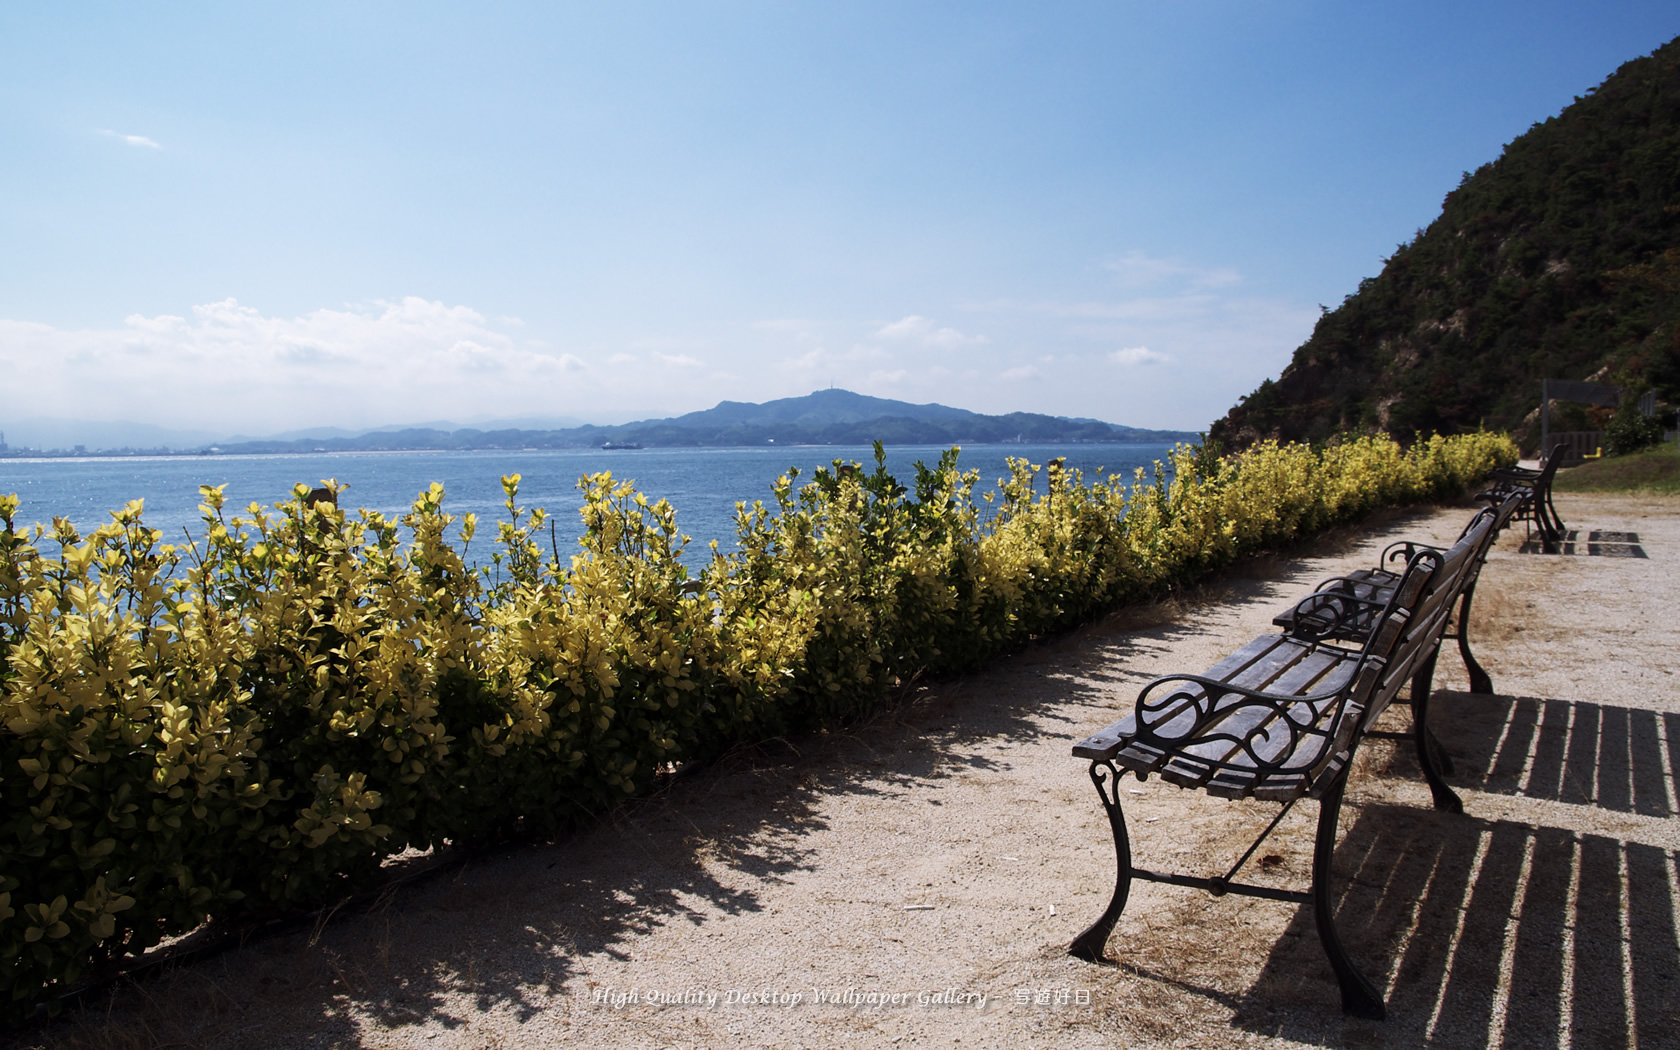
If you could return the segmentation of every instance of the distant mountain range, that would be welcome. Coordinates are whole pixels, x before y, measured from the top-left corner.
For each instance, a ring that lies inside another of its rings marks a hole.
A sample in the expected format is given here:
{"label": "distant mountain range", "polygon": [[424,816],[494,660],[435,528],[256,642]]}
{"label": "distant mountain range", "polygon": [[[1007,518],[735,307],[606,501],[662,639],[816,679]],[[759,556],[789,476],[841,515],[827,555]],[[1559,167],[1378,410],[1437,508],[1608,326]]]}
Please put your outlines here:
{"label": "distant mountain range", "polygon": [[1045,443],[1144,442],[1195,440],[1198,435],[1184,431],[1148,430],[1095,421],[1025,413],[990,416],[937,404],[916,404],[867,396],[837,388],[759,404],[725,401],[713,408],[672,418],[639,421],[611,426],[587,425],[560,429],[398,429],[341,438],[246,442],[222,446],[223,452],[258,452],[423,449],[534,448],[588,447],[601,445],[671,447],[731,447],[776,444],[856,445],[879,440],[889,444],[982,444],[1020,441]]}
{"label": "distant mountain range", "polygon": [[[326,451],[441,450],[501,448],[555,448],[600,446],[713,447],[768,445],[857,445],[879,440],[889,444],[942,444],[1152,442],[1195,441],[1198,435],[1188,431],[1141,429],[1089,419],[1073,419],[1030,413],[987,415],[937,404],[916,404],[830,389],[760,404],[726,401],[706,410],[675,417],[611,425],[584,425],[558,428],[496,427],[489,429],[427,425],[354,433],[324,429],[301,435],[216,442],[215,449],[223,453],[276,453]],[[204,451],[205,441],[176,451]]]}

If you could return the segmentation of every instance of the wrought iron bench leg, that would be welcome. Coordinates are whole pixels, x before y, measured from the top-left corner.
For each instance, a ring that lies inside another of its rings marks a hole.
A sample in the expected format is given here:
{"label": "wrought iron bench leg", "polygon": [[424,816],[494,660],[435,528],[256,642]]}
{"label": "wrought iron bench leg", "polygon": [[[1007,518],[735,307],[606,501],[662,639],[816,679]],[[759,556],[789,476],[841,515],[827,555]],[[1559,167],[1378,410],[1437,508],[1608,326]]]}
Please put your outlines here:
{"label": "wrought iron bench leg", "polygon": [[1104,962],[1106,943],[1126,904],[1133,870],[1129,839],[1120,803],[1120,773],[1110,761],[1093,761],[1089,772],[1109,819],[1115,845],[1117,871],[1115,888],[1110,903],[1099,918],[1073,941],[1069,948],[1070,955],[1092,962]]}
{"label": "wrought iron bench leg", "polygon": [[1334,904],[1332,890],[1332,859],[1338,834],[1338,820],[1351,760],[1321,798],[1314,852],[1312,893],[1315,923],[1321,942],[1341,988],[1343,1013],[1376,1020],[1384,1019],[1386,1010],[1381,994],[1352,963],[1341,944],[1334,920]]}
{"label": "wrought iron bench leg", "polygon": [[[1468,637],[1468,626],[1472,601],[1476,584],[1472,582],[1465,590],[1461,598],[1456,627],[1457,642],[1460,654],[1469,679],[1470,691],[1477,694],[1492,694],[1494,690],[1490,677],[1472,654]],[[1449,766],[1447,772],[1452,772]]]}
{"label": "wrought iron bench leg", "polygon": [[1463,813],[1462,801],[1445,781],[1436,757],[1440,745],[1428,727],[1428,714],[1434,667],[1439,654],[1438,644],[1413,677],[1411,684],[1411,704],[1413,711],[1413,727],[1419,762],[1432,793],[1434,806],[1438,810],[1457,813]]}
{"label": "wrought iron bench leg", "polygon": [[1546,553],[1558,553],[1562,542],[1566,537],[1566,527],[1557,513],[1548,487],[1543,496],[1537,492],[1531,499],[1536,526],[1541,536],[1543,548]]}
{"label": "wrought iron bench leg", "polygon": [[1557,511],[1553,502],[1551,486],[1547,485],[1544,503],[1551,529],[1558,540],[1564,539],[1566,534],[1566,527]]}
{"label": "wrought iron bench leg", "polygon": [[[1428,695],[1432,688],[1433,659],[1430,664],[1431,673],[1427,679],[1415,674],[1411,687],[1413,692],[1409,701],[1412,711],[1414,740],[1420,748],[1426,748],[1438,776],[1442,777],[1453,774],[1454,764],[1451,756],[1430,728],[1419,729],[1425,722]],[[1430,774],[1425,770],[1427,781]],[[1420,696],[1425,700],[1420,703]]]}
{"label": "wrought iron bench leg", "polygon": [[[1438,771],[1442,777],[1454,775],[1455,767],[1454,762],[1450,754],[1431,730],[1426,736],[1426,741],[1431,757]],[[1414,718],[1416,717],[1414,708]]]}

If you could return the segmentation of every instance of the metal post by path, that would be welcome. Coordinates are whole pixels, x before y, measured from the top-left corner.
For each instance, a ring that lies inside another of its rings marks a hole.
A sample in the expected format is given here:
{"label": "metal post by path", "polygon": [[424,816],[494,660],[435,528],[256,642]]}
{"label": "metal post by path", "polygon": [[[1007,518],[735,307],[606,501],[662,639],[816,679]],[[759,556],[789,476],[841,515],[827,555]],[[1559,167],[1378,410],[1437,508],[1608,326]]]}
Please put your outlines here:
{"label": "metal post by path", "polygon": [[1539,455],[1545,456],[1549,447],[1549,400],[1548,379],[1542,378],[1542,385],[1541,426],[1542,430]]}

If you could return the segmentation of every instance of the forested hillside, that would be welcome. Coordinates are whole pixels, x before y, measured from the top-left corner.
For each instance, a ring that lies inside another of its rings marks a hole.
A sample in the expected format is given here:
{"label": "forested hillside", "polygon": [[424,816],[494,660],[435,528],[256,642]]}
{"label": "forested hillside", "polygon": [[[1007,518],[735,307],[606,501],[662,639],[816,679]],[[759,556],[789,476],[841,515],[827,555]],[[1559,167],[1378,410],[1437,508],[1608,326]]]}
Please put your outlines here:
{"label": "forested hillside", "polygon": [[[1418,431],[1457,433],[1478,428],[1516,429],[1538,405],[1541,377],[1600,381],[1657,390],[1671,404],[1680,397],[1680,43],[1680,39],[1629,63],[1556,116],[1534,126],[1446,195],[1441,215],[1409,244],[1400,244],[1381,272],[1323,316],[1277,381],[1268,380],[1213,426],[1212,438],[1236,448],[1263,437],[1317,441],[1340,431],[1383,431],[1405,440]],[[1530,447],[1536,438],[1518,430]]]}

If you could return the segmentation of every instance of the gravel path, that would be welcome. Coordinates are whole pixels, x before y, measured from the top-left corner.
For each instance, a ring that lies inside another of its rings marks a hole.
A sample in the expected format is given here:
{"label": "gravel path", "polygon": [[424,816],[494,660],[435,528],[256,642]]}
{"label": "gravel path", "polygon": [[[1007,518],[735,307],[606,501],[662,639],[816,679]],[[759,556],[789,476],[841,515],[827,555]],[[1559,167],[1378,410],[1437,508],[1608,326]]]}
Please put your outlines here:
{"label": "gravel path", "polygon": [[[1268,558],[1176,602],[1127,612],[1069,636],[1033,646],[983,674],[926,688],[911,705],[848,731],[743,752],[623,811],[613,822],[554,845],[493,857],[392,893],[371,910],[264,940],[126,988],[24,1038],[20,1045],[265,1047],[814,1046],[1206,1047],[1281,1046],[1680,1046],[1676,771],[1680,764],[1680,499],[1572,496],[1558,506],[1579,532],[1572,555],[1519,553],[1520,525],[1493,553],[1478,591],[1475,642],[1498,694],[1471,697],[1455,653],[1442,653],[1432,722],[1455,761],[1465,815],[1437,814],[1409,751],[1392,741],[1371,740],[1356,762],[1338,855],[1343,940],[1388,997],[1388,1021],[1345,1019],[1307,907],[1138,883],[1109,948],[1120,966],[1095,966],[1067,958],[1064,947],[1105,905],[1114,870],[1106,823],[1072,742],[1112,721],[1154,674],[1200,670],[1269,626],[1270,615],[1325,577],[1366,564],[1393,538],[1454,539],[1469,506],[1396,515],[1333,539],[1325,556]],[[1189,871],[1221,871],[1276,810],[1127,779],[1123,784],[1138,864]],[[1302,806],[1263,848],[1255,880],[1302,885],[1308,878],[1314,807]],[[1640,558],[1609,542],[1589,544],[1590,532],[1636,534]],[[1407,729],[1408,714],[1394,709],[1384,728]]]}

